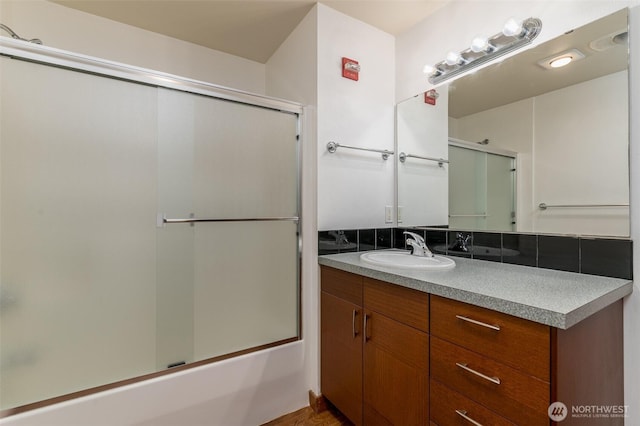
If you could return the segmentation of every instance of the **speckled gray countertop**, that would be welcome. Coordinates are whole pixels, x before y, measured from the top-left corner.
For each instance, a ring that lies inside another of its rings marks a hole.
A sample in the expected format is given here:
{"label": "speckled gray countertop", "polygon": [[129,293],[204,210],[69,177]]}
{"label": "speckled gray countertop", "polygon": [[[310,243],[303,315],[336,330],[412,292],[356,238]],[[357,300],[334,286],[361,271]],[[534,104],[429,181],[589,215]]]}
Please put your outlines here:
{"label": "speckled gray countertop", "polygon": [[566,329],[632,292],[633,283],[628,280],[604,277],[485,261],[454,257],[456,267],[447,271],[430,271],[410,270],[377,266],[365,263],[360,260],[361,252],[318,256],[320,264],[353,273],[494,310],[562,329]]}

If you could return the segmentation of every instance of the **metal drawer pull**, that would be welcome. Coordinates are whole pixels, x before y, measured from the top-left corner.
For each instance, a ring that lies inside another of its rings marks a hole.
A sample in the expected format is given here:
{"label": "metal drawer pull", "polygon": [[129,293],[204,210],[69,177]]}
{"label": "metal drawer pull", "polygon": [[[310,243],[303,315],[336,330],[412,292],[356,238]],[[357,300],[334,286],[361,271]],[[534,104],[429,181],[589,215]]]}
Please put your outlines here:
{"label": "metal drawer pull", "polygon": [[467,411],[463,410],[455,410],[456,413],[464,419],[470,423],[476,426],[483,426],[482,424],[476,421],[467,415]]}
{"label": "metal drawer pull", "polygon": [[482,378],[495,384],[499,385],[501,382],[499,378],[497,377],[490,377],[479,372],[468,367],[466,363],[464,364],[460,363],[456,363],[456,365],[464,370]]}
{"label": "metal drawer pull", "polygon": [[496,331],[500,331],[501,330],[500,326],[496,325],[489,324],[472,319],[461,315],[456,315],[456,318],[470,323],[488,328]]}
{"label": "metal drawer pull", "polygon": [[352,330],[353,338],[355,338],[359,333],[356,329],[356,317],[358,313],[358,311],[354,309],[353,311],[352,320]]}

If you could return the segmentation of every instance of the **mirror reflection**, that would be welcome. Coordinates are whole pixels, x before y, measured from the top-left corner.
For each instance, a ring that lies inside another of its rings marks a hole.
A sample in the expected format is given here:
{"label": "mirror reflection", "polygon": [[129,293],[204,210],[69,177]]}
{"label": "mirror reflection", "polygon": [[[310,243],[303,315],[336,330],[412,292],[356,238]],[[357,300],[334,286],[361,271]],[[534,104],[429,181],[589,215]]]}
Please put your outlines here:
{"label": "mirror reflection", "polygon": [[628,99],[628,69],[627,13],[625,9],[567,33],[561,36],[438,88],[440,94],[434,106],[426,103],[422,95],[400,103],[397,109],[397,151],[447,160],[443,163],[410,158],[398,163],[398,226],[446,226],[456,229],[487,230],[582,235],[629,236]]}

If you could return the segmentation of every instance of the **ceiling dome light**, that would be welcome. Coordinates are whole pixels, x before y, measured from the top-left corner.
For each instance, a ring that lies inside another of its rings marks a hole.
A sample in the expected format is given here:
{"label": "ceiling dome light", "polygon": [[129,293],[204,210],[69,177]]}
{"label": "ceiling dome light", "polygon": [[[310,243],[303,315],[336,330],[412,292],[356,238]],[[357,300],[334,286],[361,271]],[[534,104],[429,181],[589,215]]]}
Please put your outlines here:
{"label": "ceiling dome light", "polygon": [[550,67],[555,68],[559,68],[567,65],[573,60],[572,56],[565,56],[553,60],[549,63]]}
{"label": "ceiling dome light", "polygon": [[450,66],[458,65],[458,64],[462,63],[462,58],[460,54],[452,51],[447,54],[445,61],[446,64]]}
{"label": "ceiling dome light", "polygon": [[505,24],[503,28],[502,33],[506,36],[512,37],[514,36],[518,36],[523,33],[523,28],[522,21],[514,18],[510,18]]}
{"label": "ceiling dome light", "polygon": [[579,50],[574,48],[561,52],[549,57],[543,59],[537,62],[540,66],[546,69],[556,69],[567,65],[572,62],[585,58],[585,54],[584,54]]}
{"label": "ceiling dome light", "polygon": [[490,45],[487,37],[483,36],[476,36],[472,41],[470,48],[473,52],[477,53],[484,52],[488,51],[490,49]]}

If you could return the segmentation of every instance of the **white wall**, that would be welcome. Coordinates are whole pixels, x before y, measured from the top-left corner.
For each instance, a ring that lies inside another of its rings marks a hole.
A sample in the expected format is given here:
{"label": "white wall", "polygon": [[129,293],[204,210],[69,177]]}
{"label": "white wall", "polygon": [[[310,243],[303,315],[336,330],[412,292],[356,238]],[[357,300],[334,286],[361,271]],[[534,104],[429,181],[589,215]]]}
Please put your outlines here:
{"label": "white wall", "polygon": [[[640,417],[640,370],[637,365],[637,361],[640,357],[640,307],[640,286],[636,283],[634,287],[634,293],[625,299],[624,308],[624,333],[625,345],[624,360],[625,382],[625,395],[626,403],[632,406],[633,421],[629,421],[628,424],[638,424]],[[640,242],[640,120],[630,119],[631,144],[630,149],[630,170],[631,228],[631,237],[636,247],[633,252],[634,277],[640,277],[640,250],[637,246]],[[636,6],[630,10],[630,44],[631,48],[630,63],[630,117],[637,117],[640,111],[640,6]]]}
{"label": "white wall", "polygon": [[535,97],[534,109],[534,197],[534,232],[629,236],[629,217],[627,208],[607,208],[577,211],[554,209],[543,211],[537,209],[538,203],[555,204],[627,204],[629,175],[628,158],[628,81],[627,72],[620,72]]}
{"label": "white wall", "polygon": [[[266,91],[267,95],[298,102],[306,106],[315,108],[318,96],[317,88],[318,80],[317,54],[318,50],[318,14],[317,7],[313,7],[305,17],[289,36],[279,47],[269,59],[266,64]],[[305,141],[306,145],[311,141]]]}
{"label": "white wall", "polygon": [[[385,221],[385,206],[394,206],[394,156],[383,162],[380,154],[342,149],[331,155],[325,145],[330,141],[358,147],[394,150],[394,38],[390,35],[325,6],[318,3],[318,199],[318,230],[385,227],[394,225]],[[346,57],[358,61],[361,67],[359,82],[341,77],[341,57]]]}
{"label": "white wall", "polygon": [[317,58],[318,16],[317,7],[314,7],[266,63],[267,95],[296,101],[305,105],[302,120],[302,245],[302,316],[305,367],[304,365],[305,382],[310,390],[320,395],[319,370],[319,295],[317,253],[317,162],[316,136],[317,86]]}
{"label": "white wall", "polygon": [[[74,52],[147,68],[250,92],[263,94],[265,90],[265,66],[259,63],[207,48],[113,21],[42,0],[0,0],[0,22],[7,25],[24,38],[40,38],[45,45]],[[8,35],[2,31],[1,36]]]}
{"label": "white wall", "polygon": [[[585,24],[627,6],[634,6],[630,13],[631,31],[630,102],[631,108],[630,117],[634,117],[640,107],[640,49],[640,9],[638,0],[618,1],[605,0],[595,1],[574,0],[573,1],[542,1],[494,2],[454,2],[441,9],[432,16],[397,38],[396,50],[397,76],[396,100],[405,99],[429,88],[421,69],[426,64],[434,64],[441,60],[449,49],[457,51],[464,49],[475,35],[480,33],[493,34],[500,30],[506,19],[511,16],[527,17],[534,16],[543,19],[543,32],[534,43],[538,44],[557,36],[568,30]],[[640,355],[640,339],[637,332],[640,327],[640,289],[634,284],[634,293],[625,300],[624,320],[625,346],[625,398],[632,416],[627,423],[636,425],[640,416],[640,371],[635,364]],[[640,186],[633,182],[640,182],[640,121],[631,119],[631,236],[636,242],[640,240]],[[640,276],[640,250],[634,250],[634,276]],[[446,43],[433,44],[444,39]],[[441,34],[447,34],[446,39]]]}
{"label": "white wall", "polygon": [[454,120],[452,137],[468,140],[489,139],[491,147],[518,152],[517,231],[526,232],[629,236],[628,210],[620,207],[587,211],[555,210],[541,211],[537,206],[542,202],[549,204],[628,204],[628,131],[627,72],[623,71],[510,104],[494,108]]}

